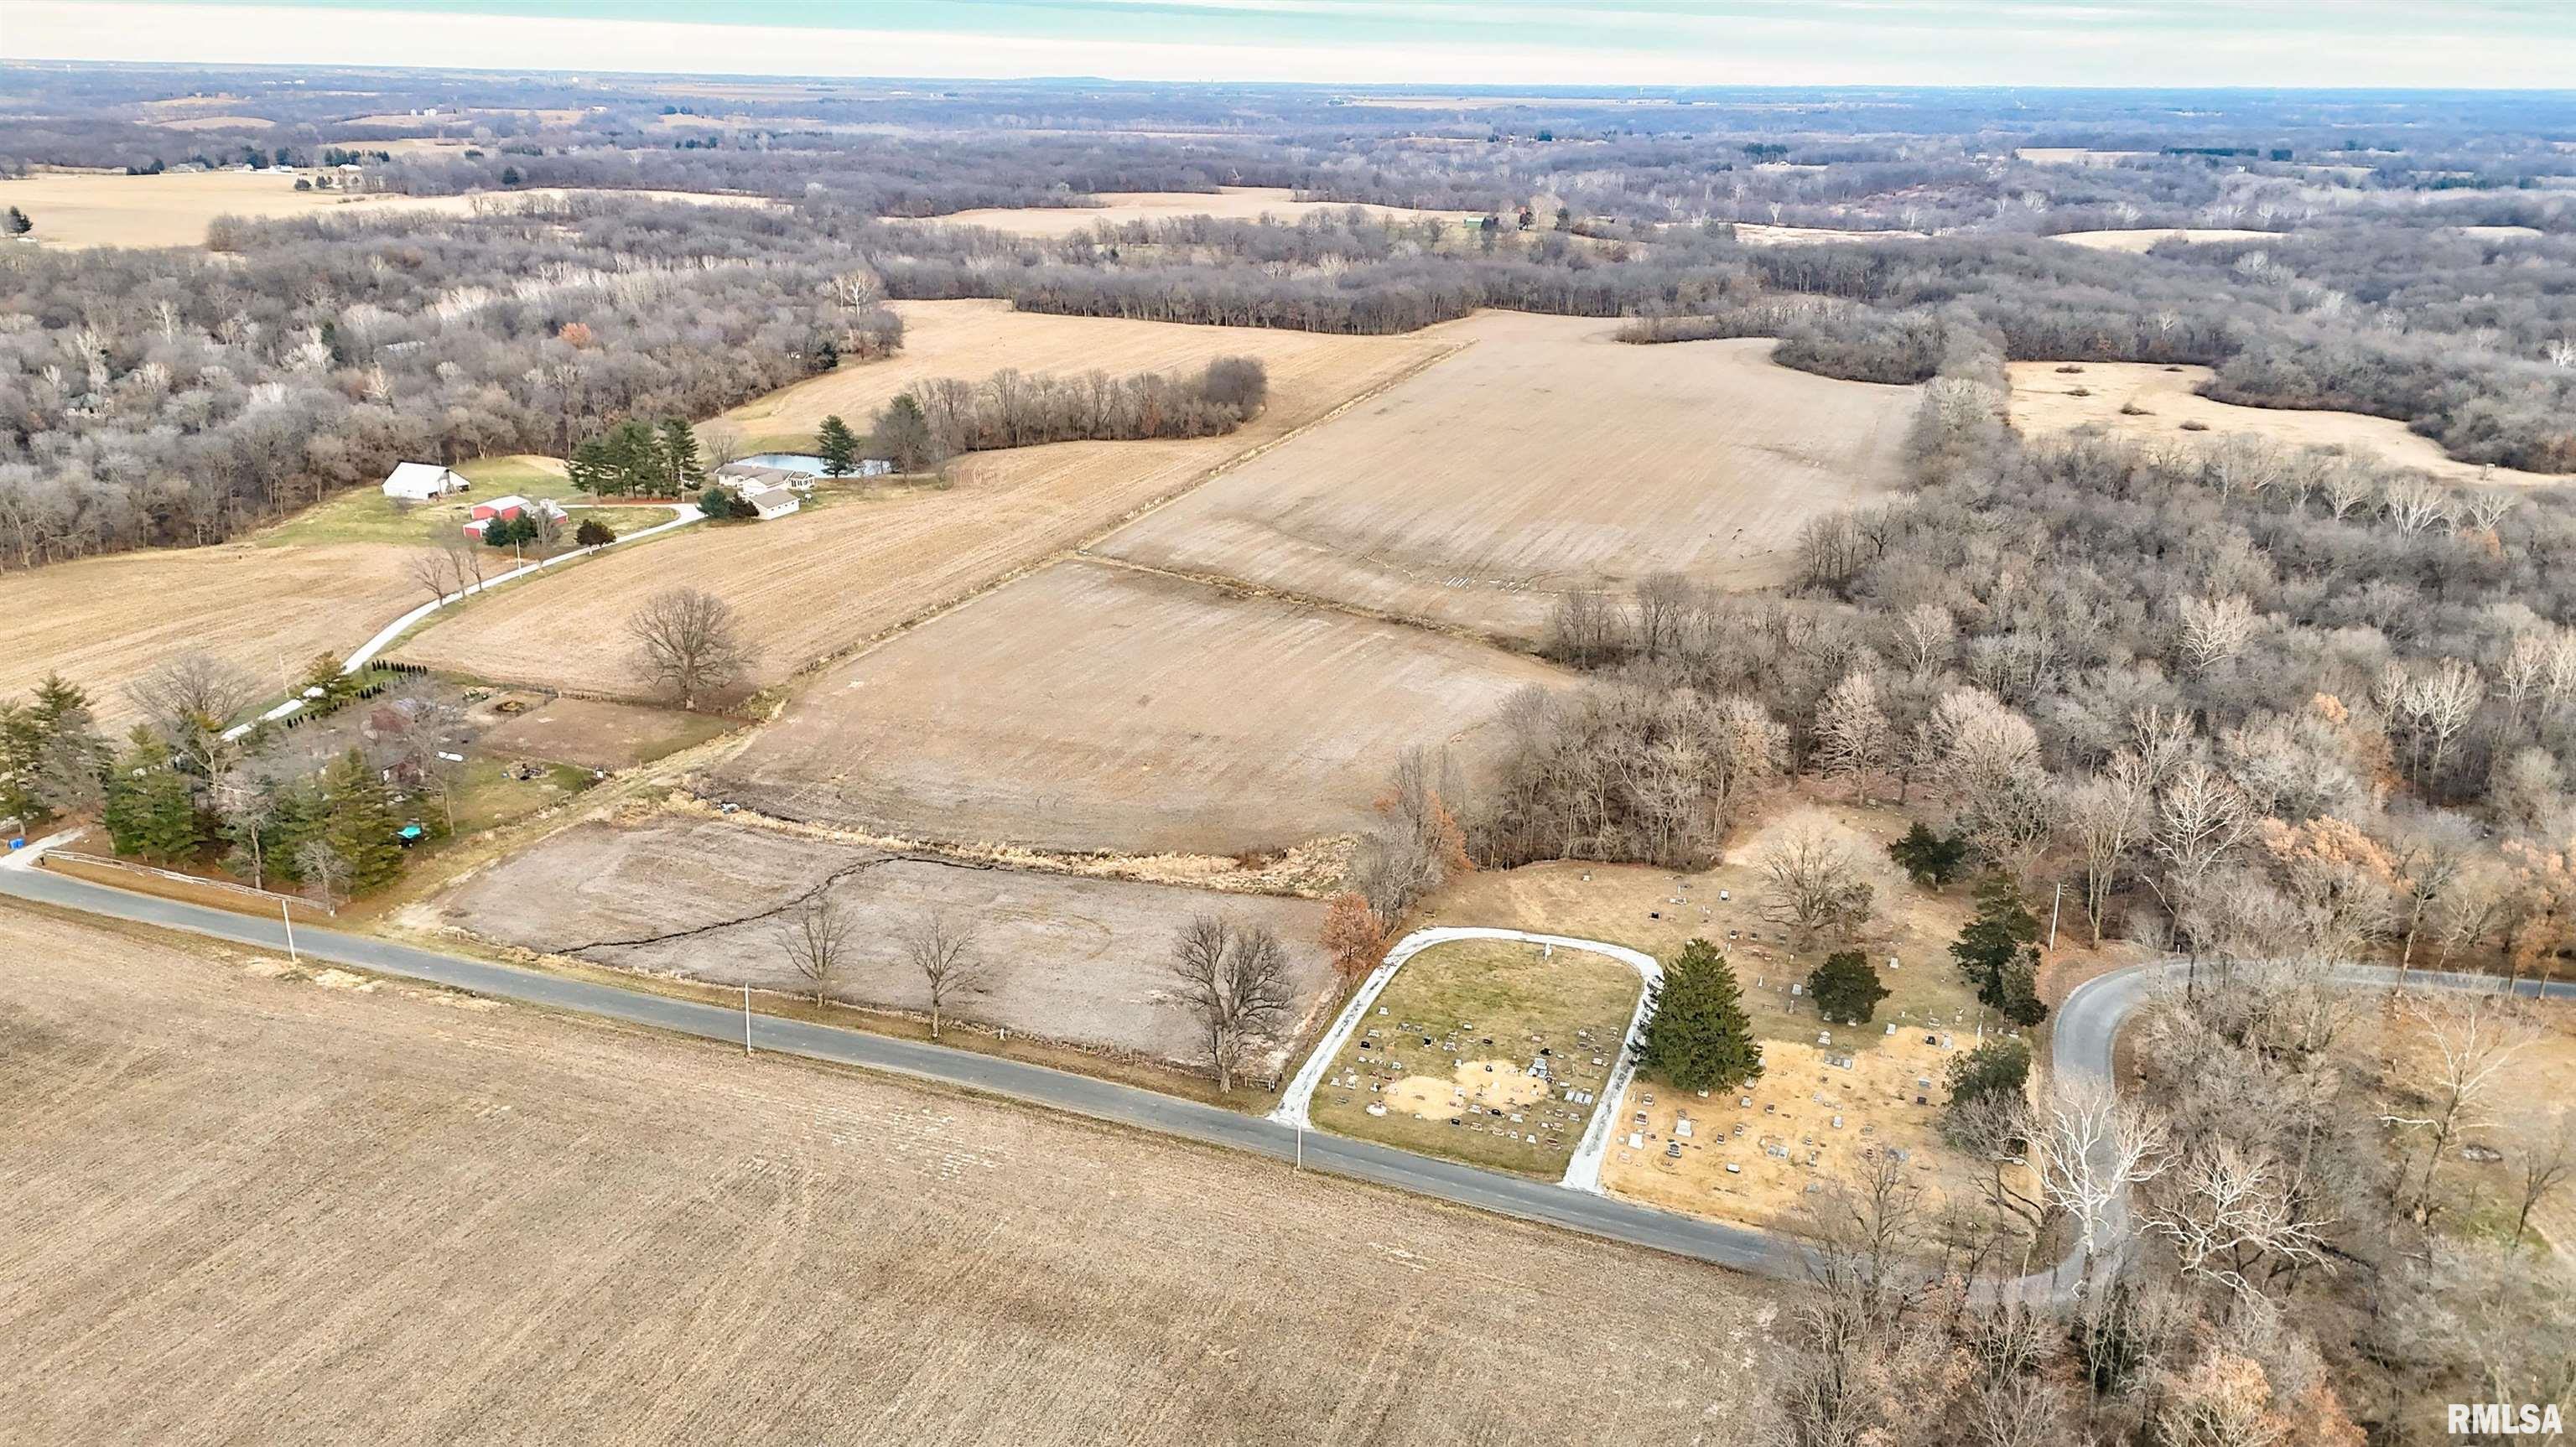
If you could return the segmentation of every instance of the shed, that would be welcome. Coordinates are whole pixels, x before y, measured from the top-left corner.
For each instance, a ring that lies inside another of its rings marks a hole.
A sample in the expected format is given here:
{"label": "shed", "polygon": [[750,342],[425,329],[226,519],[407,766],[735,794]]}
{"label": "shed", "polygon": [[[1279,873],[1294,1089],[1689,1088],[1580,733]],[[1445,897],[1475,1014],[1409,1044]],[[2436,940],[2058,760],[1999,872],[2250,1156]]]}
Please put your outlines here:
{"label": "shed", "polygon": [[403,462],[396,466],[382,484],[382,494],[389,498],[419,501],[432,500],[452,493],[469,490],[470,484],[452,470],[438,465],[416,462]]}
{"label": "shed", "polygon": [[785,485],[756,484],[743,488],[740,497],[752,506],[760,520],[770,520],[797,512],[801,506],[801,500],[796,491]]}

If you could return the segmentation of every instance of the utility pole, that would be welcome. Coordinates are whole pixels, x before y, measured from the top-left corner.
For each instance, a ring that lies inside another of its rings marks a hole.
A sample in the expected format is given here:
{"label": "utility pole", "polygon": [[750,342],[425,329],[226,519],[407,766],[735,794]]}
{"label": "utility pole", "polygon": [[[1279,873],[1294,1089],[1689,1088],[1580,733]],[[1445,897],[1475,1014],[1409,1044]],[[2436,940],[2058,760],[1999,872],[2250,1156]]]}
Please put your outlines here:
{"label": "utility pole", "polygon": [[2059,918],[2062,910],[2063,882],[2057,884],[2052,910],[2048,948],[2052,952],[2056,949]]}
{"label": "utility pole", "polygon": [[290,963],[297,963],[298,959],[292,928],[291,914],[288,901],[280,899],[281,918],[285,931],[286,942],[290,955]]}
{"label": "utility pole", "polygon": [[1304,1122],[1299,1122],[1296,1129],[1296,1158],[1295,1169],[1302,1173],[1303,1165],[1303,1144],[1306,1132]]}
{"label": "utility pole", "polygon": [[747,980],[743,987],[744,1011],[744,1046],[746,1058],[752,1053],[751,1038],[751,993]]}

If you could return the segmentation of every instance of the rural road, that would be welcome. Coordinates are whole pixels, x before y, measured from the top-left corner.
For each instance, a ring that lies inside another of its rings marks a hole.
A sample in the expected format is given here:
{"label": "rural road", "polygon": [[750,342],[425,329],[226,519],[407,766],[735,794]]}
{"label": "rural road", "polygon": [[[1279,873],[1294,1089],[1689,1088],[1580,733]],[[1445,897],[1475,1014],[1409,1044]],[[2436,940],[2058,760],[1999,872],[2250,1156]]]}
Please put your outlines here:
{"label": "rural road", "polygon": [[[1370,1143],[1302,1131],[1291,1125],[1032,1064],[848,1029],[784,1019],[426,950],[388,940],[308,927],[295,931],[297,950],[316,959],[483,995],[733,1043],[748,1039],[753,1048],[932,1081],[1211,1145],[1295,1160],[1320,1171],[1772,1277],[1795,1278],[1810,1256],[1805,1247],[1784,1237],[1668,1212],[1546,1182],[1486,1171]],[[282,952],[286,937],[279,922],[115,889],[32,869],[34,849],[0,869],[2,895]],[[2166,962],[2116,970],[2077,987],[2057,1013],[2051,1061],[2060,1078],[2109,1079],[2118,1028],[2160,987],[2181,977],[2183,964]],[[2065,1262],[2002,1287],[2013,1295],[2040,1298],[2068,1295],[2082,1263],[2071,1254]],[[2357,987],[2392,987],[2395,970],[2353,964],[2335,972],[2340,982]],[[2409,982],[2439,988],[2494,989],[2492,978],[2414,971]],[[2529,994],[2576,1000],[2576,984],[2530,982]]]}

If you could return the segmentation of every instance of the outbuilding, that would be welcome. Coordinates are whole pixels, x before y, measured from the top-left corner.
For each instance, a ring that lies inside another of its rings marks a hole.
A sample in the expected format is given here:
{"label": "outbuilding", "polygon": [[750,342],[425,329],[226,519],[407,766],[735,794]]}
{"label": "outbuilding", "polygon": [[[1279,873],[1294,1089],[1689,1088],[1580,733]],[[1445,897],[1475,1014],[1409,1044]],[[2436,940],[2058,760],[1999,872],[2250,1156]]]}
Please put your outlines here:
{"label": "outbuilding", "polygon": [[454,493],[469,490],[470,484],[451,469],[429,463],[404,462],[397,465],[382,483],[382,494],[389,498],[414,501],[428,501]]}
{"label": "outbuilding", "polygon": [[743,501],[751,505],[761,520],[770,520],[797,512],[801,506],[801,500],[794,488],[781,484],[754,484],[743,488],[739,494]]}

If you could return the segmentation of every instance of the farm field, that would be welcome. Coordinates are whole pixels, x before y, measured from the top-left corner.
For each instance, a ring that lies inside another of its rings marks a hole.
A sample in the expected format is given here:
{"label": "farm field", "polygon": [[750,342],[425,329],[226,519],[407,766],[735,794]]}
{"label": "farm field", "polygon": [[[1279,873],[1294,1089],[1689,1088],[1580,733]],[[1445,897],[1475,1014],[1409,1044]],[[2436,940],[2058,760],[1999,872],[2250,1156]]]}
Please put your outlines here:
{"label": "farm field", "polygon": [[2192,243],[2210,243],[2252,241],[2283,241],[2288,239],[2288,233],[2227,228],[2141,228],[2073,231],[2052,234],[2052,239],[2092,249],[2142,253],[2167,240],[2180,240]]}
{"label": "farm field", "polygon": [[[2189,442],[2242,434],[2266,437],[2288,448],[2331,447],[2374,456],[2388,464],[2416,468],[2452,483],[2542,486],[2566,484],[2571,478],[2461,462],[2446,455],[2437,442],[2414,432],[2400,421],[2345,412],[2248,407],[2225,403],[2197,394],[2214,373],[2204,366],[2171,367],[2150,363],[2082,363],[2080,372],[2060,372],[2061,362],[2029,361],[2008,363],[2011,418],[2026,436],[2039,437],[2098,426],[2115,435]],[[2204,431],[2181,431],[2187,421],[2203,424]],[[2122,415],[2124,405],[2140,408],[2140,415]]]}
{"label": "farm field", "polygon": [[[1266,215],[1287,223],[1317,212],[1339,213],[1353,208],[1356,203],[1297,201],[1286,188],[1222,187],[1213,193],[1179,192],[1099,192],[1097,207],[978,208],[931,219],[939,224],[975,225],[1027,237],[1062,237],[1089,230],[1096,225],[1168,220],[1202,215],[1229,220],[1254,220]],[[1435,218],[1456,224],[1468,219],[1467,213],[1419,211],[1373,204],[1356,207],[1380,218],[1409,219]]]}
{"label": "farm field", "polygon": [[1342,1432],[1430,1445],[1587,1436],[1683,1447],[1758,1401],[1775,1301],[1745,1277],[1056,1115],[690,1042],[66,921],[10,906],[0,918],[13,984],[0,1015],[0,1204],[13,1228],[0,1236],[0,1346],[15,1366],[9,1432],[28,1441],[333,1443],[350,1438],[516,1444],[654,1443],[708,1440],[1084,1443],[1315,1442]]}
{"label": "farm field", "polygon": [[319,652],[346,653],[419,599],[399,548],[369,545],[266,547],[237,543],[196,549],[141,551],[0,573],[0,697],[16,697],[53,670],[89,690],[103,726],[115,737],[135,718],[122,686],[167,657],[193,651],[208,652],[281,687]]}
{"label": "farm field", "polygon": [[[1270,352],[1272,395],[1264,414],[1229,436],[1205,439],[1070,443],[970,455],[955,462],[946,489],[908,488],[839,499],[770,524],[689,530],[583,562],[576,587],[551,577],[474,602],[429,626],[397,651],[410,661],[584,692],[619,694],[634,689],[623,641],[585,625],[624,617],[653,593],[680,583],[707,589],[731,604],[760,650],[753,681],[765,686],[1084,542],[1138,509],[1185,490],[1210,472],[1439,354],[1438,344],[1415,339],[1331,338],[1248,329],[1216,329],[1013,314],[985,302],[904,308],[918,343],[947,357],[939,373],[980,377],[1002,366],[1084,365],[1100,351],[1076,340],[1096,327],[1106,346],[1127,346],[1135,365],[1171,367],[1229,351]],[[988,330],[984,344],[949,346],[939,340],[951,321]],[[888,399],[905,384],[893,373],[876,388]],[[1012,347],[1013,336],[1049,338],[1044,347]],[[846,401],[853,423],[865,426],[862,401]],[[851,366],[825,380],[837,384],[869,369]],[[1155,335],[1157,351],[1131,327]]]}
{"label": "farm field", "polygon": [[[921,976],[900,951],[900,931],[934,910],[977,931],[976,948],[993,970],[987,994],[949,1006],[952,1017],[1072,1046],[1199,1068],[1200,1040],[1188,1014],[1170,996],[1167,973],[1172,935],[1195,913],[1216,913],[1273,927],[1292,957],[1299,1039],[1331,999],[1332,972],[1317,943],[1324,911],[1316,902],[977,866],[892,853],[704,816],[666,814],[631,823],[585,822],[458,881],[433,902],[444,922],[495,942],[625,969],[808,996],[813,989],[780,948],[783,910],[822,887],[856,920],[851,960],[831,992],[842,1003],[927,1015],[930,1003]],[[1289,1047],[1284,1044],[1255,1065],[1257,1074],[1278,1074]]]}
{"label": "farm field", "polygon": [[[0,180],[0,207],[16,205],[35,221],[34,241],[57,247],[132,246],[196,246],[204,244],[209,223],[223,215],[262,220],[311,214],[364,215],[400,209],[468,214],[480,203],[507,204],[517,196],[558,197],[574,193],[559,188],[435,197],[294,190],[295,176],[229,170],[144,176],[50,173]],[[638,191],[612,194],[724,204],[776,204],[758,198],[675,192]]]}
{"label": "farm field", "polygon": [[1885,229],[1865,230],[1771,225],[1758,223],[1736,222],[1734,226],[1736,240],[1744,245],[1757,246],[1864,242],[1904,242],[1930,239],[1924,233],[1906,230]]}
{"label": "farm field", "polygon": [[[1728,842],[1726,862],[1697,874],[1635,866],[1554,862],[1468,875],[1426,900],[1420,923],[1540,930],[1627,945],[1668,959],[1692,936],[1707,938],[1729,955],[1756,1033],[1764,1040],[1766,1075],[1752,1087],[1749,1113],[1731,1097],[1675,1098],[1669,1089],[1641,1078],[1615,1107],[1617,1126],[1602,1178],[1610,1192],[1694,1214],[1794,1228],[1806,1184],[1840,1175],[1863,1145],[1904,1148],[1937,1193],[1970,1189],[1966,1164],[1940,1142],[1936,1128],[1947,1061],[1978,1042],[1980,1009],[1946,950],[1973,912],[1973,890],[1964,882],[1934,894],[1914,888],[1884,853],[1909,822],[1891,809],[1788,801],[1770,818],[1741,827]],[[1826,1026],[1803,995],[1791,995],[1827,951],[1792,951],[1760,913],[1765,884],[1756,861],[1766,845],[1813,830],[1839,844],[1874,888],[1877,915],[1857,945],[1875,964],[1894,956],[1900,965],[1878,972],[1889,992],[1867,1027]],[[1695,1123],[1679,1162],[1664,1155],[1677,1115]],[[2084,961],[2079,917],[2050,961]],[[1789,1162],[1764,1154],[1765,1134],[1794,1151]],[[1725,1135],[1739,1119],[1749,1124],[1741,1143]],[[1850,1068],[1825,1063],[1827,1055],[1850,1059]]]}
{"label": "farm field", "polygon": [[1283,847],[1359,827],[1398,754],[1409,745],[1457,744],[1472,767],[1475,737],[1510,692],[1561,676],[1542,663],[1420,630],[1094,561],[1063,561],[832,669],[803,689],[706,787],[715,795],[779,817],[952,842],[1008,842],[1053,849],[1222,854]]}
{"label": "farm field", "polygon": [[1751,588],[1784,580],[1804,521],[1896,488],[1915,390],[1827,379],[1773,365],[1764,339],[1637,345],[1615,342],[1609,322],[1488,312],[1425,334],[1471,344],[1455,356],[1103,541],[1093,551],[1145,564],[1233,577],[1271,588],[1524,639],[1538,635],[1561,592],[1624,584],[1666,569],[1726,587]]}
{"label": "farm field", "polygon": [[496,757],[540,759],[586,769],[621,770],[711,740],[726,728],[724,720],[707,715],[596,700],[564,697],[539,700],[535,707],[508,717],[481,738],[483,752]]}
{"label": "farm field", "polygon": [[1269,370],[1270,398],[1265,413],[1252,424],[1296,424],[1328,408],[1391,364],[1398,367],[1435,355],[1441,345],[1416,338],[1349,337],[1265,328],[1208,326],[1018,312],[1001,299],[892,303],[906,328],[902,350],[876,362],[847,364],[724,413],[717,422],[740,431],[750,451],[810,449],[822,419],[836,414],[864,435],[875,414],[899,394],[932,379],[955,378],[976,383],[1007,367],[1038,376],[1104,371],[1116,377],[1139,372],[1191,373],[1220,356],[1247,355],[1259,358]]}
{"label": "farm field", "polygon": [[1578,1098],[1602,1089],[1633,1016],[1642,982],[1630,966],[1599,955],[1514,942],[1469,940],[1437,944],[1411,957],[1394,973],[1361,1030],[1345,1044],[1312,1097],[1311,1118],[1323,1129],[1549,1180],[1561,1178],[1595,1109]]}

